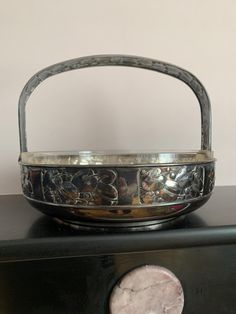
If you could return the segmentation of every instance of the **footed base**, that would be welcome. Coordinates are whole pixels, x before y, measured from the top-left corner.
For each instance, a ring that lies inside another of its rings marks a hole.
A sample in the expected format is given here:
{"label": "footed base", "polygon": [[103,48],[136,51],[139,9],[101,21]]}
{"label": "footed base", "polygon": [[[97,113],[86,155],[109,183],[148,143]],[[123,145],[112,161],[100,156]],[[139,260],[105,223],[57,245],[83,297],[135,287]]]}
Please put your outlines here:
{"label": "footed base", "polygon": [[162,220],[135,222],[120,223],[110,222],[97,222],[77,221],[63,220],[55,217],[52,219],[58,223],[71,228],[82,231],[103,232],[109,232],[114,233],[112,232],[141,231],[151,231],[165,229],[175,226],[179,225],[185,220],[185,215],[183,215],[178,217]]}

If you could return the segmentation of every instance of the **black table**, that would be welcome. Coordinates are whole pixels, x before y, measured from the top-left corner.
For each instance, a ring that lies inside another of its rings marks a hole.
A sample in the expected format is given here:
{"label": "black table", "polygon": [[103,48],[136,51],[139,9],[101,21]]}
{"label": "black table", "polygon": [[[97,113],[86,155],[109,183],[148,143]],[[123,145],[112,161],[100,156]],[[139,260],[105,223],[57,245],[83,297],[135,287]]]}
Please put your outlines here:
{"label": "black table", "polygon": [[236,313],[236,210],[235,202],[236,198],[236,187],[219,187],[214,190],[213,196],[207,204],[195,212],[190,214],[178,225],[170,230],[133,233],[105,234],[90,234],[71,230],[57,224],[50,218],[43,215],[31,207],[21,195],[0,196],[0,290],[1,294],[0,303],[0,313],[6,314],[31,313],[56,314],[76,313],[101,314],[108,313],[108,301],[111,290],[115,283],[128,271],[138,266],[149,264],[164,266],[172,271],[180,280],[184,289],[185,303],[183,314],[223,313],[227,314]]}

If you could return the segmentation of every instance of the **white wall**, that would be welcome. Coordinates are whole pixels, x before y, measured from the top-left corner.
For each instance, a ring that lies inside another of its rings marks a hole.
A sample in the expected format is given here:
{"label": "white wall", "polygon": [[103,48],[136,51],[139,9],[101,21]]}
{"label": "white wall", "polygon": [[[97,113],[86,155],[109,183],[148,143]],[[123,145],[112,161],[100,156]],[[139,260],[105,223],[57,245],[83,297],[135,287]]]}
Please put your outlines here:
{"label": "white wall", "polygon": [[[236,87],[235,73],[236,67],[236,1],[232,0],[197,0],[120,0],[116,1],[106,0],[91,1],[65,0],[39,0],[6,1],[0,0],[0,102],[1,106],[0,127],[1,160],[0,165],[0,194],[20,192],[19,168],[17,162],[19,152],[17,116],[17,103],[20,92],[26,82],[34,73],[48,65],[68,59],[86,55],[108,53],[131,54],[155,58],[175,64],[187,69],[196,75],[206,87],[212,102],[213,118],[213,147],[217,160],[217,185],[236,185],[236,175],[234,170],[236,157],[235,143]],[[157,149],[166,148],[185,149],[198,149],[200,142],[200,115],[198,106],[193,94],[188,88],[174,79],[143,70],[122,68],[97,68],[71,72],[49,79],[38,88],[29,100],[27,115],[29,142],[29,150],[124,149]]]}

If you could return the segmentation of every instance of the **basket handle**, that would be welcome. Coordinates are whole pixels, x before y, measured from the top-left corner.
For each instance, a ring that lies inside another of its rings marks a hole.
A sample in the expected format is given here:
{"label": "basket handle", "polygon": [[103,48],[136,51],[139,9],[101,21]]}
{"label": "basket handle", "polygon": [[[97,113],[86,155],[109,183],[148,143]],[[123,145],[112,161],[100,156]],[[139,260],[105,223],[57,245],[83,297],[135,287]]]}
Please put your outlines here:
{"label": "basket handle", "polygon": [[172,76],[186,83],[192,90],[196,96],[199,102],[201,111],[201,150],[211,150],[211,107],[209,98],[204,87],[198,79],[194,75],[187,71],[176,66],[163,62],[152,59],[134,56],[124,55],[99,55],[97,56],[90,56],[73,59],[55,64],[44,69],[35,74],[25,85],[21,93],[19,100],[18,108],[20,147],[21,152],[27,152],[27,144],[26,127],[25,110],[26,104],[31,94],[38,85],[46,79],[57,74],[72,70],[100,66],[123,66],[141,68],[155,71]]}

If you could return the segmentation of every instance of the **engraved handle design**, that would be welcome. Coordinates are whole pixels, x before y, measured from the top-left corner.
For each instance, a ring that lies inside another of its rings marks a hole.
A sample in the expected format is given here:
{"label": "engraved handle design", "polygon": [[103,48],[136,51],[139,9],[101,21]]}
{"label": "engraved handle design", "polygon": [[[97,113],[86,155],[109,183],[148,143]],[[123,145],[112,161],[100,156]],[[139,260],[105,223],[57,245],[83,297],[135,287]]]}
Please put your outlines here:
{"label": "engraved handle design", "polygon": [[140,68],[154,71],[166,74],[167,75],[172,76],[182,81],[190,87],[196,96],[199,102],[201,111],[201,150],[211,150],[211,111],[210,100],[204,87],[198,79],[194,75],[187,71],[176,66],[163,62],[152,59],[134,56],[122,55],[99,55],[97,56],[91,56],[78,58],[62,62],[48,67],[38,72],[27,82],[20,95],[18,108],[19,110],[19,125],[20,147],[21,152],[27,152],[27,144],[26,127],[25,110],[26,104],[31,94],[38,85],[46,79],[57,74],[72,70],[100,66],[123,66]]}

